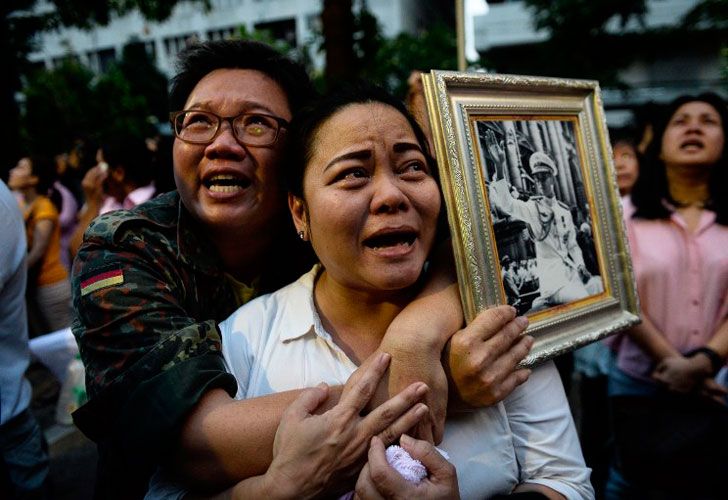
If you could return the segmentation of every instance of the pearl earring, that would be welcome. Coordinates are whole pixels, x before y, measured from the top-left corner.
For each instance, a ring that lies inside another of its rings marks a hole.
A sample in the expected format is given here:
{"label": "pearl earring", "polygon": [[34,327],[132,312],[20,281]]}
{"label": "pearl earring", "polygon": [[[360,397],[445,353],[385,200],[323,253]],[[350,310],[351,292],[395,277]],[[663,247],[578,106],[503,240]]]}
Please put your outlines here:
{"label": "pearl earring", "polygon": [[298,235],[300,239],[305,241],[305,234],[303,230],[302,230],[298,232]]}

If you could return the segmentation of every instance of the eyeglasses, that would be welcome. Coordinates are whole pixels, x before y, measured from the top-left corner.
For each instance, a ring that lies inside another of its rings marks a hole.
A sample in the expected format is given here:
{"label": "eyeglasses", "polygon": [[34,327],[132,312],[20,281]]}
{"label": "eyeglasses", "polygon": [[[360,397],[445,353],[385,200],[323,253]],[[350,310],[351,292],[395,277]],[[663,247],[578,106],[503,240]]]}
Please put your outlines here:
{"label": "eyeglasses", "polygon": [[288,128],[288,122],[281,118],[266,114],[252,113],[243,113],[230,117],[222,117],[212,112],[197,110],[183,110],[170,113],[170,117],[176,137],[185,142],[196,144],[210,144],[217,136],[223,121],[229,122],[234,135],[240,143],[249,146],[269,146],[276,142],[281,128]]}

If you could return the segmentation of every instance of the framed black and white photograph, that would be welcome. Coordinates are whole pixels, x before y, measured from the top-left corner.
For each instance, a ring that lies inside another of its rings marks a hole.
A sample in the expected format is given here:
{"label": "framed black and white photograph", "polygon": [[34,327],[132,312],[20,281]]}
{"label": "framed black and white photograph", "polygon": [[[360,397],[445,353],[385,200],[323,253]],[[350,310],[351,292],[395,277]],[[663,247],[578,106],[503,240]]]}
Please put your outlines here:
{"label": "framed black and white photograph", "polygon": [[461,295],[467,320],[471,320],[481,309],[497,304],[511,304],[531,321],[528,332],[537,340],[525,364],[531,365],[602,338],[637,323],[639,309],[598,84],[593,81],[434,71],[423,76],[433,137],[451,230]]}

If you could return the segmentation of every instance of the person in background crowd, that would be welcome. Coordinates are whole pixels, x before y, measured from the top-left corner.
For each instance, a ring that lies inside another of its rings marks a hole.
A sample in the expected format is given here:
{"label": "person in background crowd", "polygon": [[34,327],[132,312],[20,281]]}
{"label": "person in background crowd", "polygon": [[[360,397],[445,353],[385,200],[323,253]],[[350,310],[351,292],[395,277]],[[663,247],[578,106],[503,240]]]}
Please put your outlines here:
{"label": "person in background crowd", "polygon": [[629,219],[633,211],[633,206],[630,199],[630,194],[637,180],[639,173],[641,154],[638,149],[638,145],[636,141],[634,133],[629,130],[622,129],[609,132],[612,145],[614,163],[617,177],[617,184],[621,197],[624,214],[625,219]]}
{"label": "person in background crowd", "polygon": [[31,398],[31,385],[24,375],[29,363],[28,332],[25,299],[25,290],[27,278],[26,262],[27,254],[23,220],[15,199],[4,182],[0,181],[0,278],[0,496],[4,499],[28,498],[47,499],[47,482],[49,463],[46,444],[40,427],[28,408]]}
{"label": "person in background crowd", "polygon": [[[310,259],[291,227],[279,173],[289,120],[313,94],[306,71],[262,43],[228,40],[195,45],[182,54],[178,73],[173,81],[170,100],[176,137],[172,151],[177,192],[167,193],[129,211],[123,210],[99,216],[89,227],[74,264],[74,303],[77,313],[73,328],[87,372],[88,402],[73,415],[77,426],[99,444],[98,495],[107,498],[138,498],[147,490],[150,474],[160,465],[177,461],[184,477],[211,486],[228,485],[243,478],[264,473],[271,462],[274,437],[283,411],[296,397],[297,391],[240,401],[232,400],[237,382],[225,370],[217,324],[253,296],[277,289],[307,269]],[[462,326],[462,314],[453,277],[444,271],[442,280],[429,284],[409,314],[403,312],[380,348],[393,355],[381,401],[421,379],[431,388],[427,400],[437,438],[445,415],[447,382],[440,361],[439,341]],[[478,406],[496,403],[527,379],[529,371],[514,369],[529,351],[532,339],[520,336],[524,328],[508,308],[485,311],[482,322],[459,331],[450,341],[451,358],[460,359],[451,372],[459,398]],[[191,139],[182,132],[190,124],[206,133]],[[381,418],[369,431],[387,428],[393,417]],[[332,404],[339,397],[342,388],[331,388]]]}
{"label": "person in background crowd", "polygon": [[635,212],[626,222],[641,308],[642,323],[628,331],[620,344],[616,365],[610,370],[609,391],[613,411],[616,455],[607,486],[607,498],[687,498],[716,499],[725,497],[725,472],[728,468],[728,410],[725,405],[726,390],[713,379],[728,356],[728,167],[727,147],[728,115],[725,101],[713,93],[695,96],[684,96],[671,103],[663,120],[658,123],[632,194]]}
{"label": "person in background crowd", "polygon": [[515,264],[508,255],[504,255],[501,259],[501,276],[504,288],[508,299],[508,303],[516,307],[518,307],[520,300],[520,284],[516,274],[514,271]]}
{"label": "person in background crowd", "polygon": [[[603,498],[609,467],[613,452],[613,444],[607,390],[608,375],[612,365],[615,361],[615,354],[622,336],[620,334],[601,341],[590,344],[574,352],[574,371],[579,374],[580,430],[580,438],[586,462],[592,469],[592,482],[598,498]],[[633,133],[629,129],[610,130],[610,137],[616,174],[625,220],[630,217],[633,209],[629,196],[639,172],[639,157]]]}
{"label": "person in background crowd", "polygon": [[78,203],[70,190],[61,182],[58,164],[60,164],[56,158],[56,172],[59,177],[53,182],[52,194],[51,198],[54,203],[59,209],[59,221],[61,237],[60,251],[61,253],[61,260],[65,268],[70,272],[72,261],[70,247],[70,242],[77,226],[78,208]]}
{"label": "person in background crowd", "polygon": [[157,193],[165,193],[176,189],[173,173],[172,150],[172,145],[174,141],[174,135],[162,134],[156,137],[154,141],[147,140],[148,146],[153,145],[150,149],[153,156],[153,161],[154,182]]}
{"label": "person in background crowd", "polygon": [[51,187],[55,178],[55,165],[51,159],[39,156],[23,157],[10,172],[9,187],[21,193],[25,204],[23,210],[28,242],[28,266],[29,278],[27,288],[30,326],[33,334],[38,335],[66,328],[71,324],[71,294],[68,274],[61,261],[60,228],[58,210],[46,195]]}
{"label": "person in background crowd", "polygon": [[86,173],[82,182],[85,198],[85,203],[79,215],[78,224],[70,242],[71,251],[74,256],[83,239],[83,234],[93,219],[112,210],[129,209],[149,200],[156,194],[156,188],[154,182],[153,155],[145,141],[131,137],[126,138],[120,137],[109,141],[98,151],[97,164]]}
{"label": "person in background crowd", "polygon": [[427,110],[427,106],[424,93],[424,88],[422,80],[422,76],[423,72],[419,70],[412,70],[408,79],[408,89],[405,101],[407,107],[422,128],[428,141],[429,150],[434,154],[434,144],[432,136],[432,132]]}

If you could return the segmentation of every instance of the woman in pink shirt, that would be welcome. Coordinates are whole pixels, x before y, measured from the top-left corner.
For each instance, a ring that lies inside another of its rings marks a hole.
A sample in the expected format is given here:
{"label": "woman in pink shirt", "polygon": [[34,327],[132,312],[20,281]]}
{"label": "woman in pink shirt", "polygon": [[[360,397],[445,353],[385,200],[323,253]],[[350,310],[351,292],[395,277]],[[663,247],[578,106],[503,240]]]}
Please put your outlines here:
{"label": "woman in pink shirt", "polygon": [[620,347],[617,364],[610,374],[610,393],[613,409],[616,455],[607,490],[607,498],[645,498],[656,495],[661,498],[724,498],[723,476],[728,467],[728,410],[725,405],[725,389],[713,379],[728,357],[728,160],[725,145],[728,115],[725,102],[715,94],[680,97],[668,107],[664,123],[658,124],[632,195],[635,214],[626,222],[642,311],[642,323],[628,332]]}

